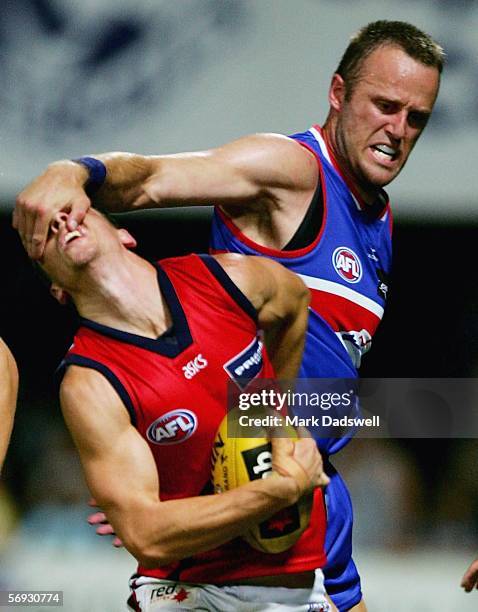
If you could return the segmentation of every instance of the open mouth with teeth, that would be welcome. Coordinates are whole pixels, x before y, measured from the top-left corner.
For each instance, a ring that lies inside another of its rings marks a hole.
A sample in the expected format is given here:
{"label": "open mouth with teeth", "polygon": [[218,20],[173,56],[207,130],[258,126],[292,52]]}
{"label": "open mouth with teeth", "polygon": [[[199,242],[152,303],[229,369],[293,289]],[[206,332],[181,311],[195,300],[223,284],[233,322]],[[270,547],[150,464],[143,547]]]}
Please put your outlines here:
{"label": "open mouth with teeth", "polygon": [[64,242],[65,246],[70,243],[77,238],[82,236],[82,235],[79,230],[75,230],[67,233],[65,236]]}
{"label": "open mouth with teeth", "polygon": [[384,144],[380,144],[378,145],[374,145],[371,147],[374,153],[377,158],[387,162],[394,161],[398,158],[398,151],[395,149]]}

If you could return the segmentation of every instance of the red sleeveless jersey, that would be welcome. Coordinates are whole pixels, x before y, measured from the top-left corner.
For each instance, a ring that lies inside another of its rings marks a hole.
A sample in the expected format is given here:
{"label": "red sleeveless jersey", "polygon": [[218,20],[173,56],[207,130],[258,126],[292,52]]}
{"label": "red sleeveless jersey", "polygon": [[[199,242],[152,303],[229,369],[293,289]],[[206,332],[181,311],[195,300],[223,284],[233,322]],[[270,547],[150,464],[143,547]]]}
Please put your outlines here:
{"label": "red sleeveless jersey", "polygon": [[[124,332],[84,319],[62,366],[75,365],[96,369],[107,378],[124,402],[133,424],[149,445],[158,469],[161,501],[211,493],[210,479],[212,446],[218,426],[226,413],[228,382],[232,381],[241,386],[256,378],[274,378],[274,371],[258,333],[256,312],[252,304],[231,280],[217,261],[209,256],[191,255],[164,260],[156,265],[160,290],[171,313],[174,326],[155,340]],[[278,554],[265,554],[252,549],[243,539],[237,538],[217,548],[154,570],[138,567],[139,575],[194,582],[218,583],[235,581],[244,578],[307,571],[324,565],[325,512],[321,490],[316,490],[310,525],[296,544],[286,552]]]}

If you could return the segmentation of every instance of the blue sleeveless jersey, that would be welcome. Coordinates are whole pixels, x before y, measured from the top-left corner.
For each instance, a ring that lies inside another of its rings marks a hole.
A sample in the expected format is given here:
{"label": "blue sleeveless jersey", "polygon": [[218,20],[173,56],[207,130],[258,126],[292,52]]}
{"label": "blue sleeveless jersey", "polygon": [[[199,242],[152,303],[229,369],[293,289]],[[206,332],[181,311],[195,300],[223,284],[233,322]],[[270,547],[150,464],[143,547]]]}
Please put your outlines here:
{"label": "blue sleeveless jersey", "polygon": [[[320,127],[314,126],[309,131],[291,136],[315,155],[319,167],[324,206],[322,227],[316,239],[307,247],[292,251],[282,251],[261,246],[246,237],[223,211],[216,208],[213,220],[211,243],[212,252],[230,251],[251,255],[264,255],[276,260],[299,275],[311,291],[311,303],[308,330],[300,374],[300,378],[355,378],[363,354],[369,350],[372,337],[383,315],[386,298],[391,261],[391,215],[389,205],[386,201],[379,211],[366,207],[343,178],[323,138]],[[326,444],[319,442],[320,449],[332,454],[344,445],[343,441]]]}
{"label": "blue sleeveless jersey", "polygon": [[[343,177],[325,141],[320,126],[314,126],[308,131],[290,136],[315,155],[319,168],[324,208],[322,226],[313,243],[304,248],[292,251],[282,251],[261,246],[246,237],[220,208],[216,208],[212,227],[211,252],[231,251],[249,255],[263,255],[274,259],[299,275],[312,292],[308,330],[302,364],[299,376],[306,379],[329,378],[355,379],[362,356],[370,347],[372,337],[382,317],[386,300],[391,262],[391,213],[385,192],[377,206],[366,206]],[[325,468],[331,479],[326,491],[328,518],[326,538],[327,564],[324,569],[326,589],[340,612],[350,609],[361,600],[360,579],[351,555],[353,514],[350,498],[345,483],[328,460],[328,456],[340,450],[351,438],[353,431],[339,439],[319,437],[312,431],[325,460]]]}

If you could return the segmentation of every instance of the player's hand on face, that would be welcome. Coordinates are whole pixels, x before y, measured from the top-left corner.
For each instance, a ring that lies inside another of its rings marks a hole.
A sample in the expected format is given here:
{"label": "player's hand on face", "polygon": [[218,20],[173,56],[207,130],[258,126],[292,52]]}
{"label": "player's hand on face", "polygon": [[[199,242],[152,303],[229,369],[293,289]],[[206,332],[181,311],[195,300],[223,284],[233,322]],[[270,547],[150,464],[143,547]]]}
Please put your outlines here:
{"label": "player's hand on face", "polygon": [[[93,526],[96,526],[96,533],[101,536],[109,535],[113,535],[115,536],[112,542],[113,546],[118,547],[122,547],[123,543],[120,538],[117,537],[115,533],[114,528],[110,525],[106,516],[100,509],[99,511],[95,512],[88,517],[88,523]],[[89,506],[96,508],[99,508],[95,499],[91,498],[89,501]]]}
{"label": "player's hand on face", "polygon": [[474,588],[478,589],[478,559],[475,559],[470,565],[466,571],[463,577],[461,582],[461,586],[463,587],[466,592],[471,592]]}
{"label": "player's hand on face", "polygon": [[298,498],[318,487],[326,486],[329,482],[328,476],[324,473],[322,459],[315,442],[311,437],[303,437],[295,441],[289,438],[283,437],[271,437],[272,449],[272,454],[273,470],[283,476],[288,476],[293,478],[297,487]]}
{"label": "player's hand on face", "polygon": [[13,214],[13,225],[18,231],[28,255],[34,259],[40,259],[43,253],[51,221],[57,212],[64,211],[68,212],[67,226],[70,231],[75,229],[82,221],[91,204],[85,193],[83,186],[87,178],[87,170],[78,164],[67,161],[53,164],[41,175],[34,180],[17,196],[15,208]]}

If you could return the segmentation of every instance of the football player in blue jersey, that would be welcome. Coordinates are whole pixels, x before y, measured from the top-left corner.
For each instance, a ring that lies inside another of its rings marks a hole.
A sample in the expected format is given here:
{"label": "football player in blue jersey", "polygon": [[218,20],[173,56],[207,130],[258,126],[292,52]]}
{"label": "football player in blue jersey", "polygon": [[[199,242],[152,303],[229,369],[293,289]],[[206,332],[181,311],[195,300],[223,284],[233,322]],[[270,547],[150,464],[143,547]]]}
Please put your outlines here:
{"label": "football player in blue jersey", "polygon": [[[67,211],[70,231],[80,224],[90,204],[115,212],[145,208],[190,205],[216,205],[211,245],[214,251],[233,251],[270,256],[300,274],[313,293],[309,331],[301,372],[302,377],[355,377],[361,357],[368,347],[385,305],[391,248],[389,203],[383,188],[399,174],[428,121],[438,93],[444,58],[443,49],[429,36],[409,23],[394,21],[376,21],[359,30],[351,40],[332,78],[328,96],[330,108],[324,124],[292,137],[275,134],[254,134],[209,151],[171,155],[144,156],[127,153],[111,153],[53,163],[18,196],[13,220],[31,257],[41,257],[51,219],[59,211]],[[327,492],[328,512],[326,587],[340,611],[364,612],[359,576],[351,556],[352,509],[344,482],[327,462],[332,479]],[[320,443],[325,456],[339,450],[344,443]]]}

